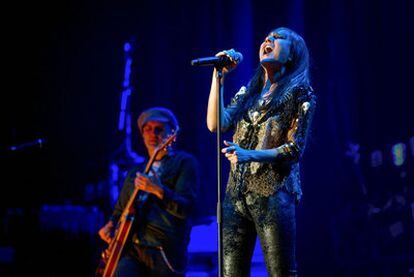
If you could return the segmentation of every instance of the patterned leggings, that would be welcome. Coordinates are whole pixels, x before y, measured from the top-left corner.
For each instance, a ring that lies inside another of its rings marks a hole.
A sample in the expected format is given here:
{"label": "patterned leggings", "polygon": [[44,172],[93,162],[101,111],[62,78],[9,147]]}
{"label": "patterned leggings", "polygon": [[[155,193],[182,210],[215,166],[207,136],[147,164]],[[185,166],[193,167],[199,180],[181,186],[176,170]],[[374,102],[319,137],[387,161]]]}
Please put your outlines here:
{"label": "patterned leggings", "polygon": [[297,276],[295,256],[295,237],[296,233],[295,214],[295,197],[282,189],[277,191],[274,195],[267,197],[259,196],[253,193],[249,193],[245,195],[232,196],[227,192],[223,205],[223,249],[224,253],[223,264],[224,277],[236,276],[239,277],[250,276],[250,266],[257,235],[259,236],[260,241],[265,260],[268,276],[276,277]]}

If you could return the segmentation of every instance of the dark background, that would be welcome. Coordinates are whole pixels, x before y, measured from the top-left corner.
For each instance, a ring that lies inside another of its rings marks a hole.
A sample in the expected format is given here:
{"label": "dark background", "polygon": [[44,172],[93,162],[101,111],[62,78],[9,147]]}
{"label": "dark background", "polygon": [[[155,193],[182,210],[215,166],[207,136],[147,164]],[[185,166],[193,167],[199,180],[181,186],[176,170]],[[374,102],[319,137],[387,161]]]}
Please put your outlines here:
{"label": "dark background", "polygon": [[[125,138],[117,128],[124,70],[123,44],[133,40],[132,88],[131,106],[134,150],[145,155],[134,121],[143,109],[154,106],[166,106],[176,113],[182,129],[177,147],[192,153],[199,159],[202,174],[197,213],[200,219],[215,214],[216,192],[215,135],[208,132],[205,122],[206,109],[212,69],[190,67],[190,60],[198,57],[211,56],[223,49],[235,48],[244,54],[244,62],[226,78],[226,103],[241,85],[246,84],[258,64],[258,48],[266,34],[275,27],[284,26],[292,28],[303,36],[310,50],[312,82],[318,101],[311,137],[302,164],[304,198],[298,207],[298,259],[301,276],[404,276],[414,272],[413,157],[414,115],[412,89],[414,56],[414,1],[304,0],[280,1],[207,1],[93,1],[19,2],[4,8],[2,23],[2,80],[2,129],[1,142],[2,174],[0,201],[1,227],[0,248],[0,271],[10,275],[20,275],[28,270],[53,275],[89,275],[93,272],[101,246],[96,235],[98,228],[106,219],[110,208],[109,165],[119,157],[115,153]],[[392,145],[404,142],[407,151],[404,164],[398,167],[392,163]],[[36,145],[11,152],[8,147],[32,141],[38,138],[46,140],[40,148]],[[375,149],[383,152],[383,164],[375,168],[370,165],[370,155]],[[360,159],[356,162],[346,155],[350,143],[359,145]],[[226,181],[228,165],[224,162],[225,177]],[[64,224],[77,221],[81,226]]]}

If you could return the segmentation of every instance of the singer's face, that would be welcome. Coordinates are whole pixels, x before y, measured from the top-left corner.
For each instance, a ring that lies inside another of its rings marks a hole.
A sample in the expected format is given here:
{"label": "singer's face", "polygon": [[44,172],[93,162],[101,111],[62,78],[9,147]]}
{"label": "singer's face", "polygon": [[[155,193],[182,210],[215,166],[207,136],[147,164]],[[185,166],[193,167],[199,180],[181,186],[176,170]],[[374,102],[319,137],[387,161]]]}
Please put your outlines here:
{"label": "singer's face", "polygon": [[162,144],[163,141],[171,131],[171,129],[169,125],[165,123],[157,121],[149,121],[143,126],[142,130],[142,134],[145,146],[147,147],[147,149],[151,148],[155,148]]}
{"label": "singer's face", "polygon": [[279,65],[287,62],[290,55],[291,44],[291,40],[289,38],[287,33],[282,31],[276,32],[272,31],[264,40],[260,47],[259,54],[260,62],[262,63]]}

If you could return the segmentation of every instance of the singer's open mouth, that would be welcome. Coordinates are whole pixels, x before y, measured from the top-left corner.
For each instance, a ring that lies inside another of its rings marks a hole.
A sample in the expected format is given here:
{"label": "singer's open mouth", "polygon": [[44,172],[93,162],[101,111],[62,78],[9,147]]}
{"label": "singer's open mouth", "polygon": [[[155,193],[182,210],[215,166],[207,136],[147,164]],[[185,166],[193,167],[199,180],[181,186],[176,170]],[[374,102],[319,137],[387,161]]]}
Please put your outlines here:
{"label": "singer's open mouth", "polygon": [[273,48],[269,45],[267,45],[264,47],[263,54],[266,55],[273,51]]}

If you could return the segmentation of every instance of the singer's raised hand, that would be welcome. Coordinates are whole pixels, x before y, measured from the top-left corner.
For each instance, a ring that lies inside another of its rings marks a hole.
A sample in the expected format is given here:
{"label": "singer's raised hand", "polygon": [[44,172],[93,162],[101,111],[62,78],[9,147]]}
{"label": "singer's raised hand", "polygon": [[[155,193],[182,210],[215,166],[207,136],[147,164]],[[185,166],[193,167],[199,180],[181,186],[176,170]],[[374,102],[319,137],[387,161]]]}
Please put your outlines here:
{"label": "singer's raised hand", "polygon": [[[232,62],[221,69],[222,75],[218,74],[218,68],[214,67],[208,103],[207,114],[207,124],[208,128],[211,132],[215,132],[217,128],[217,116],[218,96],[220,92],[221,94],[220,98],[222,100],[223,88],[224,79],[223,76],[232,70],[242,61],[243,57],[241,53],[237,52],[233,49],[221,51],[215,55],[218,57],[223,57],[221,56],[229,57],[225,60],[229,60]],[[219,101],[220,102],[221,118],[220,117],[221,129],[222,131],[226,131],[231,123],[230,118],[228,113],[224,107],[223,101]]]}
{"label": "singer's raised hand", "polygon": [[232,49],[220,51],[215,56],[219,57],[220,56],[225,56],[229,57],[232,61],[232,62],[230,65],[223,67],[222,72],[224,74],[226,74],[233,70],[233,69],[237,67],[238,63],[240,63],[242,59],[242,57],[241,53],[237,52],[232,48]]}

